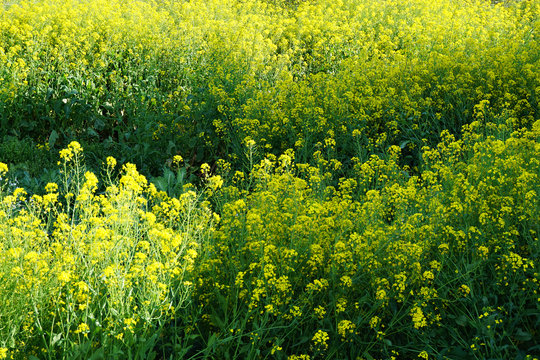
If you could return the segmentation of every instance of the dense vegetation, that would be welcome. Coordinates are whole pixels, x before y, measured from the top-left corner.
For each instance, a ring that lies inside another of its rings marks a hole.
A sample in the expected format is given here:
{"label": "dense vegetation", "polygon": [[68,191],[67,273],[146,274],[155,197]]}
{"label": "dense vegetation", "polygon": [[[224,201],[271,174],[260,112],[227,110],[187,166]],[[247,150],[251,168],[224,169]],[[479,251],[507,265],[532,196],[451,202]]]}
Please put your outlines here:
{"label": "dense vegetation", "polygon": [[3,5],[0,17],[0,359],[200,358],[355,359],[532,359],[540,355],[540,200],[540,50],[538,35],[540,2],[536,0],[493,2],[482,0],[320,0],[316,1],[214,0],[166,1],[42,0]]}

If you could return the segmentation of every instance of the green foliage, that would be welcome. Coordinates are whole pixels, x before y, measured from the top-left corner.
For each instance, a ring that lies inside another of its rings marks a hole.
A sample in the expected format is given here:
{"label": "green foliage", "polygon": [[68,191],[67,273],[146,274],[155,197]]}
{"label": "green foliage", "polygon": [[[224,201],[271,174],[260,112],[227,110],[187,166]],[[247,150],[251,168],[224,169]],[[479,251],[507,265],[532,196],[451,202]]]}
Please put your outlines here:
{"label": "green foliage", "polygon": [[494,6],[482,1],[396,1],[389,3],[345,1],[316,3],[308,1],[295,3],[241,2],[217,0],[167,4],[137,2],[104,4],[96,2],[61,4],[53,2],[21,3],[2,11],[0,41],[0,76],[4,82],[0,95],[0,136],[30,137],[57,150],[75,139],[85,144],[103,144],[106,150],[114,150],[118,158],[136,163],[143,172],[158,175],[166,161],[179,152],[199,164],[225,158],[236,166],[246,138],[254,140],[261,148],[276,155],[293,148],[299,161],[312,162],[314,152],[327,145],[335,149],[337,159],[342,162],[359,155],[357,143],[372,154],[397,144],[409,153],[402,161],[418,167],[420,150],[426,142],[434,146],[442,129],[458,134],[462,125],[472,122],[475,104],[488,100],[494,114],[507,116],[529,126],[538,116],[538,43],[533,34],[538,21],[538,3],[528,1]]}
{"label": "green foliage", "polygon": [[[190,297],[191,284],[187,282],[201,242],[212,232],[213,215],[199,200],[193,191],[184,193],[179,199],[168,197],[137,172],[133,164],[123,165],[119,179],[112,174],[117,161],[107,158],[105,175],[106,189],[101,195],[97,193],[99,181],[94,173],[85,170],[81,145],[74,141],[60,153],[61,177],[59,183],[47,183],[44,195],[28,195],[24,189],[18,188],[11,192],[0,185],[0,280],[0,301],[0,327],[1,349],[10,348],[16,358],[117,358],[146,359],[157,358],[167,350],[157,348],[165,324],[175,317],[176,308],[182,308]],[[6,166],[1,162],[0,175],[5,176]]]}
{"label": "green foliage", "polygon": [[[202,261],[198,267],[195,307],[207,309],[199,328],[207,341],[205,350],[219,358],[249,358],[307,354],[313,357],[351,358],[372,356],[376,358],[398,356],[412,359],[423,352],[437,358],[513,358],[536,353],[535,325],[540,319],[536,290],[540,279],[536,267],[538,256],[538,194],[540,190],[539,131],[537,120],[532,131],[519,131],[509,135],[505,125],[475,122],[464,130],[463,140],[457,140],[447,132],[442,134],[442,140],[436,148],[422,150],[427,164],[418,177],[405,177],[396,164],[399,148],[392,149],[394,156],[384,161],[375,156],[358,166],[356,178],[342,179],[338,188],[326,187],[323,197],[316,189],[320,180],[318,169],[311,167],[301,179],[296,174],[303,165],[294,166],[286,156],[277,161],[265,160],[250,175],[257,181],[253,191],[246,197],[235,187],[224,187],[219,195],[240,194],[222,208],[220,227],[212,241],[202,247]],[[327,341],[318,342],[317,331],[323,331],[328,337]],[[279,347],[284,350],[277,355],[273,353]]]}

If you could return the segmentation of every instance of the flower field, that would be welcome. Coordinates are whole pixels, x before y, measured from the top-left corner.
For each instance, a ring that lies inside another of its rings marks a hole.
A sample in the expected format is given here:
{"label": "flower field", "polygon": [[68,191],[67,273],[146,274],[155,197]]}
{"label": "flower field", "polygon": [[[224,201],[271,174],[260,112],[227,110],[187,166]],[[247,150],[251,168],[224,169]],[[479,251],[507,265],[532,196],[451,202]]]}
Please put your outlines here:
{"label": "flower field", "polygon": [[0,359],[540,359],[540,107],[540,2],[536,0],[194,0],[149,1],[41,0],[4,3],[0,12]]}

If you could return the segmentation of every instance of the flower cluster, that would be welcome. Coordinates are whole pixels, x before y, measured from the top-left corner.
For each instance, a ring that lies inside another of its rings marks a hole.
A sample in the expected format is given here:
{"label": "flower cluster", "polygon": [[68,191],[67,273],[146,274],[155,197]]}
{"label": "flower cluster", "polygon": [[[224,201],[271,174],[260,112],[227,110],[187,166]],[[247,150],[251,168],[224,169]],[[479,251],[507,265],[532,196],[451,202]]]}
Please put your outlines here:
{"label": "flower cluster", "polygon": [[[87,355],[101,349],[129,349],[139,336],[151,335],[164,324],[174,319],[177,308],[181,308],[189,295],[189,280],[200,244],[212,231],[213,214],[199,204],[197,197],[187,196],[179,200],[171,199],[159,192],[131,164],[126,164],[119,179],[107,184],[104,192],[98,192],[99,182],[94,173],[86,171],[81,179],[82,183],[67,187],[75,192],[69,196],[58,183],[50,183],[45,186],[46,195],[27,197],[23,189],[17,189],[11,194],[0,193],[0,299],[0,346],[0,358],[30,355],[59,357],[68,356],[55,342],[42,343],[42,337],[60,337],[74,344],[88,343]],[[67,149],[61,151],[61,156],[68,165],[64,168],[68,179],[75,179],[72,174],[85,166],[79,162],[83,149],[74,141]],[[111,157],[107,160],[110,180],[110,169],[117,161]]]}
{"label": "flower cluster", "polygon": [[[399,151],[384,159],[375,155],[355,167],[356,177],[341,180],[339,185],[322,187],[311,179],[319,174],[319,169],[310,165],[290,163],[285,168],[277,157],[269,156],[256,166],[248,177],[257,183],[248,195],[233,185],[225,186],[219,191],[229,199],[224,205],[214,242],[203,247],[204,256],[197,272],[196,294],[203,307],[212,311],[207,314],[209,321],[203,328],[210,333],[218,332],[216,308],[229,311],[220,299],[228,299],[243,310],[244,331],[254,331],[262,321],[273,320],[257,347],[265,350],[264,340],[284,336],[277,328],[283,327],[288,335],[281,344],[284,352],[295,349],[291,356],[299,353],[294,344],[309,330],[313,331],[310,345],[301,348],[305,354],[316,357],[331,348],[343,357],[355,354],[360,357],[367,351],[389,358],[399,353],[406,357],[435,355],[423,348],[426,332],[449,340],[454,327],[474,329],[471,309],[482,309],[488,302],[506,314],[514,306],[537,306],[540,276],[535,265],[538,217],[537,194],[540,189],[540,148],[538,144],[540,121],[536,121],[531,128],[509,133],[509,125],[479,122],[464,127],[462,138],[458,140],[444,131],[438,147],[422,149],[426,164],[418,176],[408,176],[398,162]],[[504,326],[498,318],[486,324],[490,335],[509,345],[515,340],[514,334],[494,331]],[[459,341],[447,345],[469,353],[472,349],[459,343],[474,343],[474,333],[463,332]],[[501,349],[475,346],[475,352],[487,357],[500,354]],[[407,343],[416,338],[419,346],[415,352],[401,347],[402,334],[407,334]],[[525,349],[535,343],[525,331],[521,336]],[[514,312],[511,321],[526,321],[526,313]],[[345,344],[378,344],[376,351]]]}
{"label": "flower cluster", "polygon": [[[239,163],[237,152],[247,140],[261,149],[277,154],[291,148],[304,157],[313,156],[313,151],[334,152],[341,162],[343,156],[365,156],[365,152],[382,152],[393,143],[417,155],[424,139],[432,141],[443,128],[456,132],[473,117],[486,119],[501,114],[522,127],[534,121],[538,102],[538,39],[533,35],[538,23],[538,2],[532,1],[492,4],[488,1],[416,0],[362,1],[350,0],[301,1],[294,7],[286,1],[245,0],[206,0],[162,2],[130,1],[46,1],[17,3],[2,11],[0,22],[0,101],[11,124],[26,134],[49,140],[54,126],[68,129],[73,134],[104,140],[111,133],[120,132],[128,142],[135,135],[164,162],[177,152],[170,142],[181,142],[191,152],[201,149]],[[138,134],[143,126],[149,134]],[[480,104],[490,103],[490,111]]]}

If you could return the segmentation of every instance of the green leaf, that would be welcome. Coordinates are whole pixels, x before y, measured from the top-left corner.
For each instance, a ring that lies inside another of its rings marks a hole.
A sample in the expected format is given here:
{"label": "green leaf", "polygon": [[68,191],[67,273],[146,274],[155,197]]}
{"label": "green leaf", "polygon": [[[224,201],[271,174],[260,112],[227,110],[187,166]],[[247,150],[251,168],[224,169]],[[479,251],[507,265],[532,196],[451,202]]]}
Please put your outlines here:
{"label": "green leaf", "polygon": [[364,352],[363,356],[368,360],[375,360],[368,352]]}
{"label": "green leaf", "polygon": [[94,122],[94,126],[93,127],[98,131],[100,131],[104,129],[106,124],[105,123],[104,121],[99,118],[96,118]]}
{"label": "green leaf", "polygon": [[54,146],[56,142],[59,137],[59,134],[55,131],[57,130],[52,130],[51,134],[49,135],[48,144],[50,149],[52,149]]}
{"label": "green leaf", "polygon": [[105,353],[104,348],[99,348],[87,359],[90,360],[98,360],[105,359]]}
{"label": "green leaf", "polygon": [[456,323],[460,326],[466,326],[468,322],[468,320],[466,316],[464,315],[460,315],[460,316],[456,318]]}
{"label": "green leaf", "polygon": [[518,328],[516,333],[514,336],[516,340],[523,341],[528,341],[532,339],[532,335],[528,332],[520,328]]}
{"label": "green leaf", "polygon": [[62,333],[58,333],[58,334],[53,335],[51,343],[51,345],[53,345],[60,341],[62,338]]}
{"label": "green leaf", "polygon": [[89,127],[87,128],[87,132],[90,136],[95,137],[99,137],[99,135],[93,128]]}
{"label": "green leaf", "polygon": [[463,359],[467,358],[471,355],[462,348],[458,347],[453,349],[452,350],[449,354],[450,355],[452,355],[452,358],[456,358]]}

